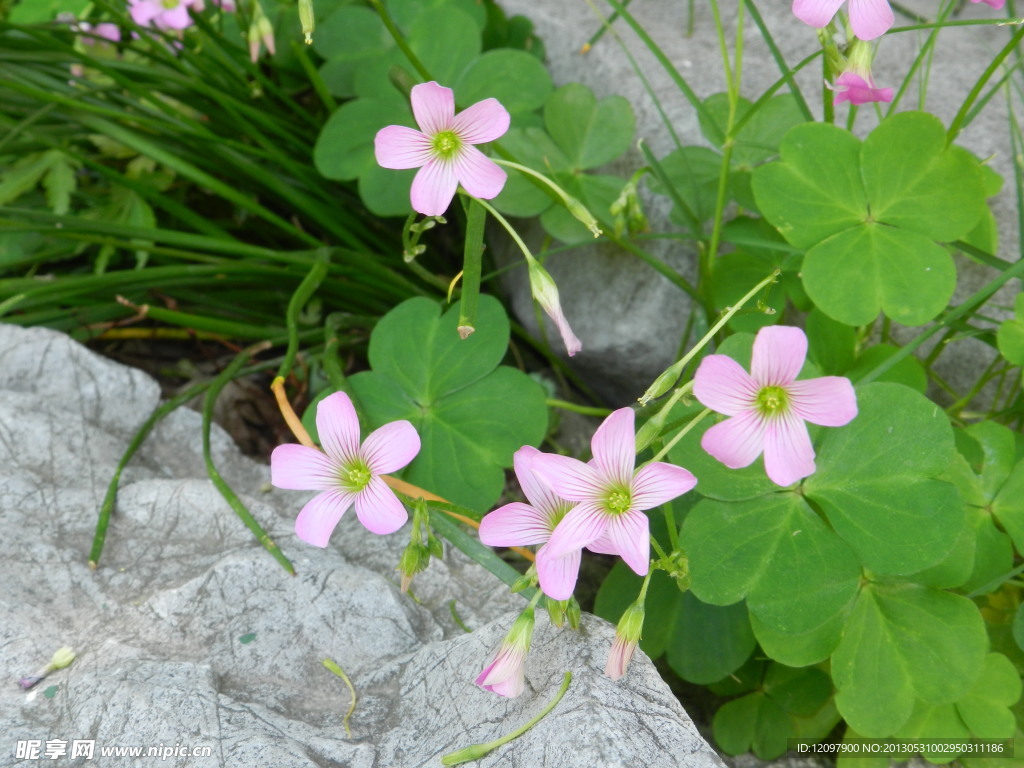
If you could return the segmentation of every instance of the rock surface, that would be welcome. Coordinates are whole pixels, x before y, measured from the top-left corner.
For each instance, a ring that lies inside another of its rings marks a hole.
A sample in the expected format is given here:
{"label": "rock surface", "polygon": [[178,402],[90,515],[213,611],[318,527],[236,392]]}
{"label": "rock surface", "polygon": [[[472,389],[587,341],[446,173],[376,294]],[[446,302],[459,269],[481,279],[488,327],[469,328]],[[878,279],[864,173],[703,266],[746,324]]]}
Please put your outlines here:
{"label": "rock surface", "polygon": [[[158,403],[158,386],[147,375],[100,358],[57,332],[0,325],[0,514],[5,534],[0,545],[0,656],[8,683],[0,687],[0,764],[34,764],[17,756],[18,742],[38,740],[39,760],[63,741],[59,765],[137,766],[140,758],[101,756],[101,748],[161,748],[161,765],[296,768],[307,766],[437,766],[441,755],[504,735],[529,719],[553,697],[567,669],[575,680],[558,707],[533,730],[477,762],[479,766],[709,768],[722,765],[642,653],[618,684],[601,673],[615,628],[587,615],[579,635],[551,627],[541,613],[528,662],[526,694],[512,701],[478,689],[472,680],[489,660],[523,601],[458,552],[450,552],[413,581],[418,602],[400,594],[394,569],[406,536],[373,537],[349,515],[325,550],[304,546],[290,529],[304,495],[268,489],[269,469],[242,457],[224,434],[214,429],[214,458],[219,470],[295,565],[298,575],[289,577],[245,529],[205,476],[199,416],[179,410],[158,427],[126,470],[99,570],[89,570],[86,557],[105,488],[132,435]],[[58,646],[74,646],[79,658],[26,694],[13,683],[45,664]],[[341,722],[352,701],[345,685],[320,664],[329,657],[349,674],[358,696],[347,737]],[[75,740],[93,740],[94,758],[71,757]],[[183,749],[210,747],[210,756],[184,756]],[[468,634],[454,621],[452,607],[471,630]]]}

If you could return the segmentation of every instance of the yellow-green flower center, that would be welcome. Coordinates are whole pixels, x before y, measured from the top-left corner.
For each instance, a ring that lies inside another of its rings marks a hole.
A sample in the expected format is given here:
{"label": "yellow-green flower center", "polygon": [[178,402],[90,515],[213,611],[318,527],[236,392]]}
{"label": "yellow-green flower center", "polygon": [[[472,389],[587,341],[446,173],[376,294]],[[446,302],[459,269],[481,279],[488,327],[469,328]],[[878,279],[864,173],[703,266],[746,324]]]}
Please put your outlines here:
{"label": "yellow-green flower center", "polygon": [[372,478],[372,474],[369,468],[361,462],[358,462],[341,469],[340,474],[341,483],[346,490],[353,493],[363,490],[369,483]]}
{"label": "yellow-green flower center", "polygon": [[605,498],[605,508],[607,512],[616,515],[622,514],[630,509],[632,504],[631,494],[628,489],[617,488],[611,490]]}
{"label": "yellow-green flower center", "polygon": [[165,9],[172,9],[176,8],[179,4],[180,0],[162,0],[162,4]]}
{"label": "yellow-green flower center", "polygon": [[439,132],[433,136],[432,145],[435,152],[444,159],[450,159],[458,150],[463,145],[458,136],[451,130]]}
{"label": "yellow-green flower center", "polygon": [[788,409],[789,403],[789,399],[785,389],[777,386],[770,386],[762,389],[758,392],[756,403],[758,409],[763,416],[771,416],[780,415]]}

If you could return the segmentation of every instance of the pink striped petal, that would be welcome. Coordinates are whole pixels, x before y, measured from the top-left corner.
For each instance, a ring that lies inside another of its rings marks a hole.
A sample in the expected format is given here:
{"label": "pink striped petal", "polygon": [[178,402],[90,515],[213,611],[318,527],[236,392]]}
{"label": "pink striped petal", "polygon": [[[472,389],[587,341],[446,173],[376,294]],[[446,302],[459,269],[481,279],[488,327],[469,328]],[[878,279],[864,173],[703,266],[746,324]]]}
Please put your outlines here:
{"label": "pink striped petal", "polygon": [[850,381],[843,377],[830,376],[807,380],[795,381],[786,388],[789,397],[793,414],[812,423],[824,426],[835,427],[842,426],[850,422],[858,414],[858,409],[854,389]]}
{"label": "pink striped petal", "polygon": [[687,470],[678,466],[661,462],[654,462],[639,469],[632,483],[632,508],[641,511],[650,509],[675,498],[691,490],[697,483],[696,478]]}
{"label": "pink striped petal", "polygon": [[461,148],[452,161],[455,174],[465,190],[472,196],[483,199],[490,199],[496,197],[501,191],[507,179],[506,172],[481,152],[473,146],[466,145]]}
{"label": "pink striped petal", "polygon": [[354,407],[348,395],[343,392],[335,392],[319,402],[316,417],[316,424],[320,442],[327,455],[339,462],[348,464],[358,457],[360,444],[360,427]]}
{"label": "pink striped petal", "polygon": [[569,511],[555,528],[546,546],[548,557],[559,558],[581,549],[599,538],[604,532],[608,524],[609,516],[596,505],[583,503]]}
{"label": "pink striped petal", "polygon": [[488,98],[471,106],[454,117],[451,126],[458,137],[463,141],[469,144],[479,144],[494,141],[506,133],[510,124],[510,115],[497,99]]}
{"label": "pink striped petal", "polygon": [[413,111],[416,121],[423,133],[432,136],[441,131],[451,130],[455,111],[455,104],[452,90],[431,81],[413,86],[410,96]]}
{"label": "pink striped petal", "polygon": [[481,519],[479,531],[479,537],[482,542],[490,546],[523,546],[546,543],[551,533],[552,526],[550,517],[531,506],[518,502],[513,502],[492,511]]}
{"label": "pink striped petal", "polygon": [[871,82],[853,72],[845,72],[837,78],[834,89],[835,95],[833,99],[834,106],[846,101],[854,105],[860,105],[876,102],[892,102],[894,92],[892,88],[878,88]]}
{"label": "pink striped petal", "polygon": [[596,468],[571,457],[542,453],[532,461],[532,469],[546,480],[557,495],[569,501],[594,501],[602,496],[605,485]]}
{"label": "pink striped petal", "polygon": [[452,163],[431,159],[417,173],[413,181],[410,193],[411,204],[414,210],[426,216],[440,216],[447,210],[457,190],[458,180]]}
{"label": "pink striped petal", "polygon": [[419,131],[405,126],[391,125],[381,129],[376,135],[374,141],[376,162],[382,167],[389,169],[407,169],[420,167],[425,164],[435,155],[430,138]]}
{"label": "pink striped petal", "polygon": [[649,519],[641,512],[633,510],[613,517],[609,520],[605,533],[606,540],[611,543],[614,553],[619,555],[634,572],[641,576],[646,575],[649,569],[650,553]]}
{"label": "pink striped petal", "polygon": [[355,497],[355,511],[360,522],[372,533],[383,535],[393,533],[403,526],[408,518],[408,513],[393,491],[378,477],[372,477],[369,482]]}
{"label": "pink striped petal", "polygon": [[352,504],[353,498],[351,494],[340,491],[327,491],[317,495],[304,506],[297,517],[295,524],[295,531],[298,537],[305,542],[318,547],[326,547],[331,534],[344,514]]}
{"label": "pink striped petal", "polygon": [[183,29],[189,26],[193,23],[188,11],[187,5],[183,2],[171,9],[165,9],[162,14],[158,15],[155,19],[155,26],[162,29]]}
{"label": "pink striped petal", "polygon": [[636,450],[636,444],[634,426],[634,413],[629,407],[616,410],[600,425],[593,436],[591,445],[595,464],[602,476],[613,483],[625,486],[629,485],[634,473]]}
{"label": "pink striped petal", "polygon": [[406,466],[414,459],[420,450],[421,444],[419,436],[412,424],[404,419],[385,424],[367,436],[360,450],[360,455],[373,475],[388,474]]}
{"label": "pink striped petal", "polygon": [[749,466],[763,452],[765,425],[763,419],[755,412],[746,412],[728,419],[709,428],[704,434],[701,440],[701,447],[716,459],[732,469]]}
{"label": "pink striped petal", "polygon": [[760,387],[771,386],[785,386],[795,380],[804,364],[807,351],[807,339],[801,328],[787,326],[767,326],[759,331],[754,342],[751,363],[751,376]]}
{"label": "pink striped petal", "polygon": [[475,681],[477,685],[496,694],[512,698],[519,696],[524,691],[524,678],[525,656],[524,651],[516,647],[503,645],[496,656],[493,662],[484,669]]}
{"label": "pink striped petal", "polygon": [[272,485],[279,488],[293,490],[329,490],[338,488],[340,467],[337,462],[320,450],[302,445],[294,444],[285,444],[274,448],[271,458]]}
{"label": "pink striped petal", "polygon": [[815,455],[805,423],[797,417],[791,415],[773,420],[767,426],[765,431],[764,454],[765,471],[769,478],[779,486],[787,486],[815,472]]}
{"label": "pink striped petal", "polygon": [[850,22],[855,35],[862,40],[871,40],[880,36],[894,25],[894,15],[889,4],[888,0],[850,0],[848,5]]}
{"label": "pink striped petal", "polygon": [[837,12],[844,0],[794,0],[792,6],[792,12],[799,20],[813,27],[822,28],[830,22]]}
{"label": "pink striped petal", "polygon": [[572,596],[577,581],[581,559],[581,550],[575,550],[561,557],[553,558],[548,555],[547,545],[539,549],[536,556],[536,566],[541,589],[548,597],[557,600],[566,600]]}
{"label": "pink striped petal", "polygon": [[514,467],[516,475],[523,492],[533,508],[547,516],[553,515],[565,502],[555,493],[546,480],[532,469],[532,464],[537,457],[543,454],[533,446],[522,446],[514,455]]}
{"label": "pink striped petal", "polygon": [[742,413],[751,408],[756,398],[758,390],[757,385],[747,372],[733,359],[725,355],[710,355],[702,360],[694,376],[694,396],[705,406],[719,413],[732,416]]}

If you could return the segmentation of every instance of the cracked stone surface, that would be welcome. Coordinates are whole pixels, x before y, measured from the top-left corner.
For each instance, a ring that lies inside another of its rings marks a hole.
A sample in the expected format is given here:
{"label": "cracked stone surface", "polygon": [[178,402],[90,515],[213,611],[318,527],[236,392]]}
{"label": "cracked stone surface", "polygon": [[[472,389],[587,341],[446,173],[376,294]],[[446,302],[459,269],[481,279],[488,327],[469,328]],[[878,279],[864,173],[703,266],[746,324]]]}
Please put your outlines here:
{"label": "cracked stone surface", "polygon": [[[590,245],[553,256],[545,263],[559,286],[563,308],[584,348],[570,363],[586,382],[613,405],[633,403],[660,372],[675,361],[691,304],[688,296],[633,256],[614,247]],[[618,93],[630,100],[637,118],[636,139],[642,139],[659,159],[676,147],[657,108],[616,39],[607,33],[586,56],[578,51],[602,26],[588,0],[537,3],[532,0],[501,0],[507,13],[528,16],[545,45],[548,66],[557,86],[581,81],[601,98]],[[687,5],[676,0],[645,0],[628,8],[701,99],[725,90],[725,78],[710,3],[695,3],[694,34],[687,36]],[[1009,39],[1007,28],[967,26],[942,30],[928,81],[927,109],[949,125],[962,102],[993,57]],[[1006,102],[1000,95],[963,131],[956,142],[982,158],[1005,179],[1001,193],[989,201],[998,222],[1001,259],[1016,261],[1019,251],[1013,184],[1013,158]],[[653,55],[622,19],[615,22],[614,30],[645,75],[683,145],[710,146],[700,132],[695,111]],[[756,5],[787,63],[794,64],[818,49],[814,30],[793,18],[789,3],[776,0]],[[748,15],[745,30],[741,95],[755,100],[780,78],[779,70],[761,34]],[[939,361],[937,371],[963,392],[992,358],[991,348],[975,339],[959,339]],[[922,39],[914,33],[884,36],[873,69],[877,85],[898,87],[911,66]],[[692,247],[679,241],[644,241],[643,247],[693,282],[696,276],[696,254]],[[533,334],[539,331],[525,270],[513,270],[505,281],[516,316]],[[961,258],[956,264],[961,278],[954,301],[962,301],[996,276],[993,271]],[[821,117],[821,66],[813,63],[795,76],[814,116]],[[669,198],[646,195],[645,208],[654,233],[679,230],[668,221]],[[611,168],[625,179],[646,162],[634,149]],[[732,46],[736,24],[736,3],[721,7],[726,38]],[[966,4],[960,18],[994,18],[998,15],[985,5]],[[862,109],[854,130],[864,136],[875,124],[873,110]],[[913,0],[904,4],[913,11],[931,16],[936,8],[933,0]],[[537,224],[522,226],[533,248],[539,248],[544,234]],[[898,109],[919,109],[916,80]],[[510,261],[521,260],[517,249],[499,244],[496,253]],[[549,327],[547,333],[553,349],[564,356],[557,332]],[[994,303],[1012,306],[1012,293],[1005,288]],[[837,122],[846,121],[847,105],[836,108]],[[897,338],[908,339],[915,332],[896,327]]]}
{"label": "cracked stone surface", "polygon": [[[65,741],[67,752],[57,765],[138,766],[149,762],[135,757],[100,757],[100,747],[211,747],[211,757],[167,757],[159,765],[227,768],[333,766],[404,768],[436,765],[445,753],[504,735],[529,719],[553,697],[567,669],[575,678],[560,705],[532,731],[477,762],[477,766],[710,768],[722,765],[642,653],[618,684],[601,673],[615,628],[589,615],[578,634],[552,628],[540,611],[523,697],[510,701],[478,689],[472,681],[493,653],[523,602],[457,551],[415,578],[417,602],[399,593],[394,565],[407,538],[373,536],[347,516],[324,551],[304,545],[292,535],[292,521],[306,495],[269,489],[269,468],[244,458],[217,428],[212,437],[217,467],[297,568],[289,577],[252,537],[205,477],[199,415],[182,409],[160,424],[125,471],[100,568],[92,572],[86,563],[96,517],[114,467],[135,431],[158,404],[158,385],[144,374],[99,357],[59,333],[0,325],[0,514],[6,534],[0,544],[0,657],[7,683],[0,686],[0,764],[35,764],[15,759],[18,740]],[[26,694],[13,683],[35,671],[63,645],[74,646],[79,658]],[[334,659],[349,675],[359,695],[347,737],[341,722],[352,701],[344,683],[321,666],[324,658]],[[95,740],[94,759],[69,757],[73,740]],[[468,634],[455,622],[450,605],[471,630]]]}

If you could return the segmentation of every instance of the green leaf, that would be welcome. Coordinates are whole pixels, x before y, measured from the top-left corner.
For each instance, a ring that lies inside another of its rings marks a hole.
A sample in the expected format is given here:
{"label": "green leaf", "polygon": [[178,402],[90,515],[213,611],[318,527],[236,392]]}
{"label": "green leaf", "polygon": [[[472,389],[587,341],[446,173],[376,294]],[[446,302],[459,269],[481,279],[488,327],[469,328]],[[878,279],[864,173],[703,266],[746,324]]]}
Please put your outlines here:
{"label": "green leaf", "polygon": [[806,321],[806,332],[808,340],[808,355],[818,366],[824,375],[836,375],[843,374],[853,366],[856,352],[856,332],[854,328],[836,321],[816,308],[808,314]]}
{"label": "green leaf", "polygon": [[505,49],[487,51],[469,63],[456,82],[455,91],[458,104],[463,108],[487,98],[496,98],[513,116],[540,108],[553,90],[550,74],[538,59],[525,51]]}
{"label": "green leaf", "polygon": [[825,430],[817,456],[818,471],[804,482],[804,493],[823,510],[837,533],[852,547],[866,567],[878,573],[897,575],[918,572],[940,561],[951,550],[966,522],[965,509],[954,486],[934,479],[952,462],[954,448],[950,424],[941,409],[923,396],[901,385],[875,382],[857,389],[859,415],[843,428]]}
{"label": "green leaf", "polygon": [[[927,372],[922,364],[916,357],[907,356],[875,379],[877,381],[901,384],[922,394],[926,393],[928,378]],[[884,344],[876,344],[861,351],[856,361],[846,372],[846,376],[855,383],[882,363],[900,351],[900,347]]]}
{"label": "green leaf", "polygon": [[334,112],[323,127],[313,150],[313,157],[317,170],[328,179],[353,180],[377,165],[374,155],[374,137],[381,128],[393,124],[413,125],[412,113],[405,100],[392,88],[389,94],[374,99],[364,98],[350,101]]}
{"label": "green leaf", "polygon": [[1009,477],[999,490],[991,505],[991,510],[1002,526],[1011,537],[1018,552],[1024,552],[1024,459],[1015,465]]}
{"label": "green leaf", "polygon": [[[610,207],[620,194],[624,183],[622,179],[616,176],[589,174],[571,176],[560,174],[554,178],[564,189],[583,203],[598,220],[607,220]],[[594,240],[594,235],[561,204],[554,204],[541,215],[541,222],[547,232],[564,243],[588,243]]]}
{"label": "green leaf", "polygon": [[921,750],[921,754],[930,762],[939,764],[948,763],[956,758],[957,751],[945,751],[940,748],[941,743],[947,745],[949,749],[970,739],[970,733],[957,713],[957,708],[950,703],[937,706],[918,700],[910,719],[899,731],[900,738],[910,741],[928,741],[930,749]]}
{"label": "green leaf", "polygon": [[830,677],[822,670],[814,668],[798,669],[775,663],[768,666],[763,685],[764,692],[792,716],[810,717],[825,706],[832,695],[833,689]]}
{"label": "green leaf", "polygon": [[444,84],[454,82],[462,72],[480,53],[482,45],[480,27],[470,15],[456,7],[451,7],[449,0],[439,13],[421,13],[408,29],[408,45],[437,82]]}
{"label": "green leaf", "polygon": [[[743,126],[733,140],[732,161],[733,166],[749,168],[762,162],[775,154],[784,135],[793,127],[804,122],[804,118],[797,105],[795,97],[791,94],[781,94],[768,99]],[[702,134],[720,150],[725,139],[720,129],[727,124],[729,109],[729,94],[719,93],[705,99],[704,104],[706,111],[698,114]],[[743,118],[753,105],[750,101],[741,97],[738,101],[736,109],[736,120]],[[708,115],[714,117],[716,124],[712,125],[707,119]]]}
{"label": "green leaf", "polygon": [[[720,156],[706,147],[686,146],[673,151],[660,160],[659,164],[666,177],[667,184],[651,173],[647,178],[652,193],[664,195],[671,195],[669,185],[695,216],[699,223],[705,222],[714,215],[718,181],[722,160]],[[683,211],[674,205],[670,215],[673,222],[688,228],[691,224]]]}
{"label": "green leaf", "polygon": [[896,733],[910,718],[917,698],[936,704],[952,703],[968,692],[981,674],[988,643],[985,627],[977,608],[970,600],[950,593],[907,584],[868,584],[862,589],[832,660],[832,675],[838,691],[836,699],[839,710],[853,728],[868,737],[881,737]]}
{"label": "green leaf", "polygon": [[759,691],[727,703],[716,712],[713,721],[713,732],[716,744],[727,754],[736,755],[752,750],[757,757],[768,761],[786,752],[790,726],[789,719],[782,707],[763,693]]}
{"label": "green leaf", "polygon": [[801,633],[784,633],[770,627],[754,615],[750,615],[750,623],[755,637],[766,655],[772,659],[789,666],[805,666],[822,662],[833,653],[839,642],[849,611],[845,610],[826,620],[819,626]]}
{"label": "green leaf", "polygon": [[504,366],[495,368],[505,354],[509,336],[508,320],[500,304],[492,297],[480,296],[476,332],[464,341],[457,334],[458,311],[455,307],[441,315],[438,304],[422,297],[405,301],[380,320],[370,340],[369,357],[373,370],[350,377],[349,383],[367,413],[371,429],[396,419],[409,419],[418,430],[422,444],[421,452],[402,476],[410,482],[430,490],[458,505],[484,510],[498,499],[504,484],[504,468],[511,466],[513,452],[524,444],[537,445],[546,433],[547,415],[543,390],[524,373]]}
{"label": "green leaf", "polygon": [[699,424],[669,451],[669,457],[671,461],[690,470],[699,481],[694,491],[705,497],[727,501],[751,499],[769,494],[778,488],[765,474],[761,458],[749,466],[741,469],[731,469],[715,459],[700,447],[700,441],[705,431],[716,423],[713,417],[709,417]]}
{"label": "green leaf", "polygon": [[43,185],[47,194],[47,202],[52,211],[59,215],[65,215],[70,209],[71,196],[77,188],[76,173],[77,164],[70,161],[68,157],[62,153],[58,153],[43,179]]}
{"label": "green leaf", "polygon": [[1004,322],[1000,326],[997,333],[997,342],[1000,353],[1013,365],[1024,366],[1024,293],[1018,293],[1015,299],[1015,317]]}
{"label": "green leaf", "polygon": [[623,96],[609,96],[599,101],[588,87],[578,83],[571,83],[556,90],[547,100],[544,111],[545,124],[551,136],[569,159],[574,170],[586,170],[606,164],[628,150],[632,142],[635,126],[633,111],[628,101]]}
{"label": "green leaf", "polygon": [[1022,690],[1021,677],[1011,661],[1002,654],[990,653],[985,658],[981,675],[968,693],[956,702],[956,709],[974,737],[998,739],[1012,738],[1016,729],[1015,717],[1009,708],[1020,699]]}

